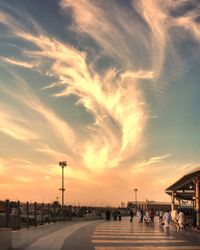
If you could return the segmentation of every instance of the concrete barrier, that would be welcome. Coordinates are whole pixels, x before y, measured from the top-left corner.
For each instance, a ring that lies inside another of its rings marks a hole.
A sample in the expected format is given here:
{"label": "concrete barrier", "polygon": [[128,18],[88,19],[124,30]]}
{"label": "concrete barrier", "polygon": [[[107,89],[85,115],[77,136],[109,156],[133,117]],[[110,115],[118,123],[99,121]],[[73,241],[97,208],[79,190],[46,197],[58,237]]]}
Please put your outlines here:
{"label": "concrete barrier", "polygon": [[0,249],[2,250],[6,250],[11,249],[12,245],[12,236],[11,229],[9,228],[0,228]]}

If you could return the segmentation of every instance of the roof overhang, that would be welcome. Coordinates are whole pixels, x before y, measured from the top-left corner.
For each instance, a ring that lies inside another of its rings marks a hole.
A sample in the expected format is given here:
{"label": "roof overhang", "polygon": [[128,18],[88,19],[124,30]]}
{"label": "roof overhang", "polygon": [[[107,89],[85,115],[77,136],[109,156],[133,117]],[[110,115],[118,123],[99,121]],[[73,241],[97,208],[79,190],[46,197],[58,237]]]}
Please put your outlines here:
{"label": "roof overhang", "polygon": [[165,191],[168,195],[172,195],[172,191],[177,199],[189,200],[193,200],[195,195],[195,188],[194,179],[196,178],[200,178],[200,168],[193,172],[191,172],[185,175],[173,184],[166,189]]}

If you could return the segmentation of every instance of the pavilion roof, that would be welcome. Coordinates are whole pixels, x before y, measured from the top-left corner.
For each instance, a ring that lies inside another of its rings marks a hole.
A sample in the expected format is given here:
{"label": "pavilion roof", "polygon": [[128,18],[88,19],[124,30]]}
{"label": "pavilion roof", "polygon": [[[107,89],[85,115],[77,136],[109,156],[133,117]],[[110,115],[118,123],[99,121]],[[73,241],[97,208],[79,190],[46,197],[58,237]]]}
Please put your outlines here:
{"label": "pavilion roof", "polygon": [[177,198],[188,200],[192,200],[194,195],[194,183],[193,179],[197,177],[200,177],[200,168],[195,169],[197,170],[188,173],[182,177],[173,184],[166,189],[165,192],[170,195],[172,194],[172,191],[175,191],[175,194]]}

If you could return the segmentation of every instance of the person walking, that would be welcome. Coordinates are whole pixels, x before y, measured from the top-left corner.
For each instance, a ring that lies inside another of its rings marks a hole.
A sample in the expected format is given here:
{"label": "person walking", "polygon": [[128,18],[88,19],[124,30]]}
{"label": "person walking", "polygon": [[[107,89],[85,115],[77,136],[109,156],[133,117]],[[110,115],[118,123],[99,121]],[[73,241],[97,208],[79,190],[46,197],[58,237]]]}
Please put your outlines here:
{"label": "person walking", "polygon": [[144,218],[144,221],[145,225],[149,225],[150,223],[150,218],[148,210],[146,210]]}
{"label": "person walking", "polygon": [[177,217],[177,223],[178,225],[177,230],[181,230],[179,229],[183,230],[185,226],[185,213],[184,215],[183,211],[180,211]]}
{"label": "person walking", "polygon": [[149,213],[149,215],[152,223],[153,222],[154,222],[155,213],[154,209],[151,209]]}
{"label": "person walking", "polygon": [[141,223],[143,218],[142,210],[140,209],[138,209],[137,212],[138,222]]}
{"label": "person walking", "polygon": [[117,220],[117,210],[114,210],[113,215],[113,219],[116,220]]}
{"label": "person walking", "polygon": [[163,220],[163,211],[162,208],[159,212],[159,220],[161,224]]}
{"label": "person walking", "polygon": [[119,208],[117,212],[119,220],[120,221],[121,221],[122,213],[120,209]]}
{"label": "person walking", "polygon": [[141,218],[140,222],[142,223],[143,221],[144,213],[142,209],[141,210]]}
{"label": "person walking", "polygon": [[134,214],[133,208],[131,208],[130,213],[130,222],[134,221],[133,220]]}
{"label": "person walking", "polygon": [[169,228],[169,225],[171,220],[171,216],[169,212],[169,210],[168,210],[164,213],[163,218],[164,226],[165,228]]}
{"label": "person walking", "polygon": [[107,208],[106,213],[106,220],[110,220],[111,213],[109,208],[108,210]]}

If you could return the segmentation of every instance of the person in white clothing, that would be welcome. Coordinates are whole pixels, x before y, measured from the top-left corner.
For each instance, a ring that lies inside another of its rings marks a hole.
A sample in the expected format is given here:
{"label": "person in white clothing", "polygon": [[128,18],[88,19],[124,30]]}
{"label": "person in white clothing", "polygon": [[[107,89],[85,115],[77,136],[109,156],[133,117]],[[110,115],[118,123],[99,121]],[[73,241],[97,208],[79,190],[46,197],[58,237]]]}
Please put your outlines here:
{"label": "person in white clothing", "polygon": [[177,217],[177,223],[178,225],[177,230],[184,229],[185,223],[185,214],[181,211],[180,211]]}
{"label": "person in white clothing", "polygon": [[143,218],[142,213],[141,209],[138,209],[137,212],[138,222],[141,223],[142,221],[142,216]]}
{"label": "person in white clothing", "polygon": [[169,212],[169,210],[168,210],[164,213],[163,217],[164,227],[169,228],[170,220],[171,222],[171,216]]}
{"label": "person in white clothing", "polygon": [[145,212],[144,221],[145,225],[149,225],[150,223],[150,218],[148,210]]}

